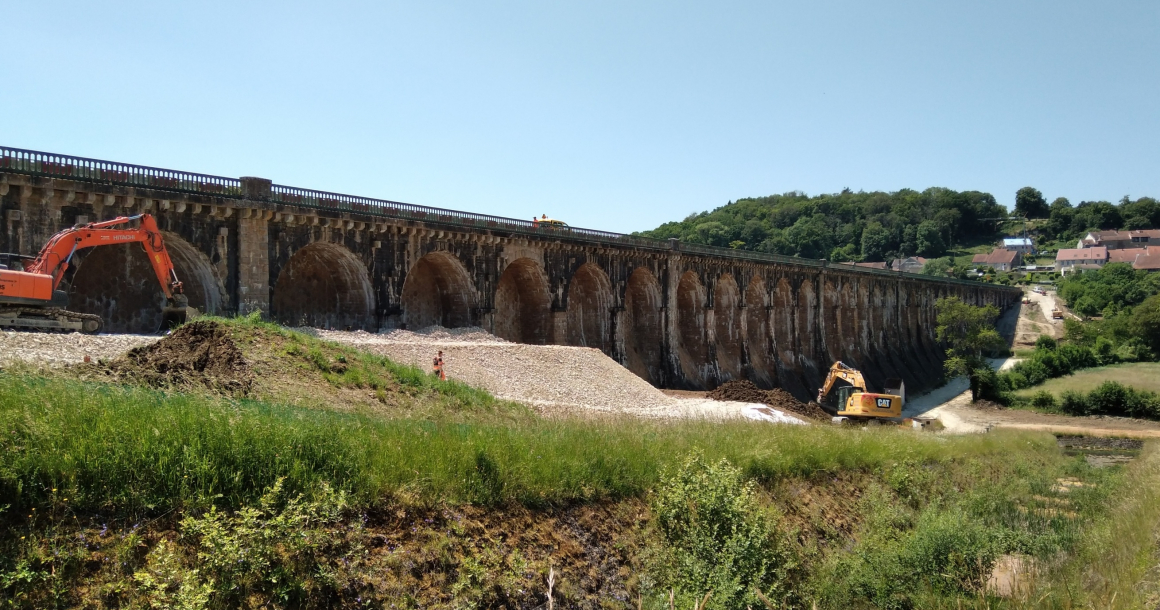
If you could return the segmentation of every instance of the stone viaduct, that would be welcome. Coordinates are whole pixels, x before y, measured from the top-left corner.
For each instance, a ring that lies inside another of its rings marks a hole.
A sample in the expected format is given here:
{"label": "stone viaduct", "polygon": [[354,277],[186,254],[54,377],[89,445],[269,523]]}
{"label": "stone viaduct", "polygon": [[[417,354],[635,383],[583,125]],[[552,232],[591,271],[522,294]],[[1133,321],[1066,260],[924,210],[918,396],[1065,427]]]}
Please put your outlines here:
{"label": "stone viaduct", "polygon": [[[156,216],[192,305],[212,314],[260,312],[282,323],[344,329],[366,329],[481,326],[506,339],[523,343],[586,346],[601,350],[657,387],[710,388],[728,379],[747,378],[764,387],[782,386],[802,399],[812,395],[830,363],[839,359],[862,369],[877,389],[887,377],[902,377],[912,389],[925,387],[940,376],[943,350],[934,337],[935,300],[952,294],[974,304],[993,303],[1004,309],[1018,301],[1020,291],[976,282],[957,281],[581,229],[538,227],[531,222],[281,186],[260,178],[225,178],[0,147],[0,251],[33,255],[54,232],[75,224],[146,212]],[[159,327],[162,298],[139,246],[123,245],[81,251],[65,279],[72,309],[103,315],[108,332],[154,332]]]}

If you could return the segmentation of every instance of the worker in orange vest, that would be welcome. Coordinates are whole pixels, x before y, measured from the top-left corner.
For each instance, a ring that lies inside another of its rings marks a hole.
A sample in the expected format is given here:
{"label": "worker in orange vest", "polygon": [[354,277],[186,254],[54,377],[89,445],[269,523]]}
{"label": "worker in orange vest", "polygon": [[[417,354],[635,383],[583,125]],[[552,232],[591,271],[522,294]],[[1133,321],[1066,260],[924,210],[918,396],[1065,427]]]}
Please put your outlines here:
{"label": "worker in orange vest", "polygon": [[446,377],[444,369],[444,365],[443,352],[440,350],[437,355],[433,360],[434,374],[438,376],[440,380],[446,380]]}

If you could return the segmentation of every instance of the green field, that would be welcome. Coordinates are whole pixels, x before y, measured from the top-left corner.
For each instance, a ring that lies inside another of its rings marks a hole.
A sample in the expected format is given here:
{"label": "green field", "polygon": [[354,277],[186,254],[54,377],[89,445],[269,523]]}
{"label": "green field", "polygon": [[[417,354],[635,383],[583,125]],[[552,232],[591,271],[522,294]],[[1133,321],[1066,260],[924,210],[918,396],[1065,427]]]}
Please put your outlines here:
{"label": "green field", "polygon": [[[778,608],[1136,608],[1148,601],[1139,584],[1154,563],[1154,533],[1160,529],[1160,452],[1149,446],[1129,466],[1101,469],[1063,451],[1047,433],[1002,430],[983,435],[944,436],[898,427],[781,426],[749,422],[542,417],[462,384],[438,381],[421,370],[252,320],[220,321],[261,377],[246,394],[225,394],[188,383],[158,387],[145,377],[99,375],[88,369],[0,371],[0,608],[466,608],[543,607],[547,575],[554,574],[556,607],[684,609],[713,592],[709,610],[760,608],[754,589],[766,591]],[[982,592],[992,566],[1009,553],[1029,556],[1051,568],[1025,599],[1002,602]],[[296,378],[318,401],[285,402],[299,394],[270,389]],[[334,401],[356,394],[340,410]]]}
{"label": "green field", "polygon": [[1069,376],[1049,380],[1042,385],[1017,391],[1015,395],[1029,397],[1040,391],[1048,391],[1058,397],[1065,391],[1089,392],[1105,381],[1115,381],[1138,390],[1145,390],[1160,393],[1160,363],[1129,363],[1082,370]]}

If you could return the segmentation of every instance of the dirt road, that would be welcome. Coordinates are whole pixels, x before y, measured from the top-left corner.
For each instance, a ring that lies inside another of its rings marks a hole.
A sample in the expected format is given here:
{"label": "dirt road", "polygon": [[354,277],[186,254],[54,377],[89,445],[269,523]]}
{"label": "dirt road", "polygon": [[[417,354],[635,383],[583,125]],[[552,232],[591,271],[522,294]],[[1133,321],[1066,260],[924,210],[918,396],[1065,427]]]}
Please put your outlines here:
{"label": "dirt road", "polygon": [[1028,349],[1034,347],[1036,341],[1040,335],[1045,334],[1054,338],[1060,338],[1063,334],[1063,321],[1059,319],[1051,319],[1051,311],[1058,307],[1054,292],[1043,294],[1037,293],[1025,288],[1024,295],[1031,303],[1021,305],[1015,332],[1013,349]]}

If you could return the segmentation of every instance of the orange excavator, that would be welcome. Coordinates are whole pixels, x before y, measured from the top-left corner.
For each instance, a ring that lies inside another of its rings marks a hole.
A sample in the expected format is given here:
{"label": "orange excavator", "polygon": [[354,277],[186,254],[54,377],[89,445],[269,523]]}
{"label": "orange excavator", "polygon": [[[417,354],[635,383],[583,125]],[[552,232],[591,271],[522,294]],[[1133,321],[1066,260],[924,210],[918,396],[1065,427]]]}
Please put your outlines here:
{"label": "orange excavator", "polygon": [[[100,316],[67,311],[67,293],[57,288],[77,251],[85,248],[139,242],[146,252],[168,304],[163,310],[163,325],[172,326],[184,322],[191,312],[156,222],[149,213],[81,225],[61,231],[54,235],[35,257],[7,254],[7,264],[0,264],[0,327],[46,331],[78,331],[91,334],[99,332],[103,324]],[[22,270],[9,269],[13,259],[27,261]],[[135,228],[126,225],[138,219],[141,223]]]}

